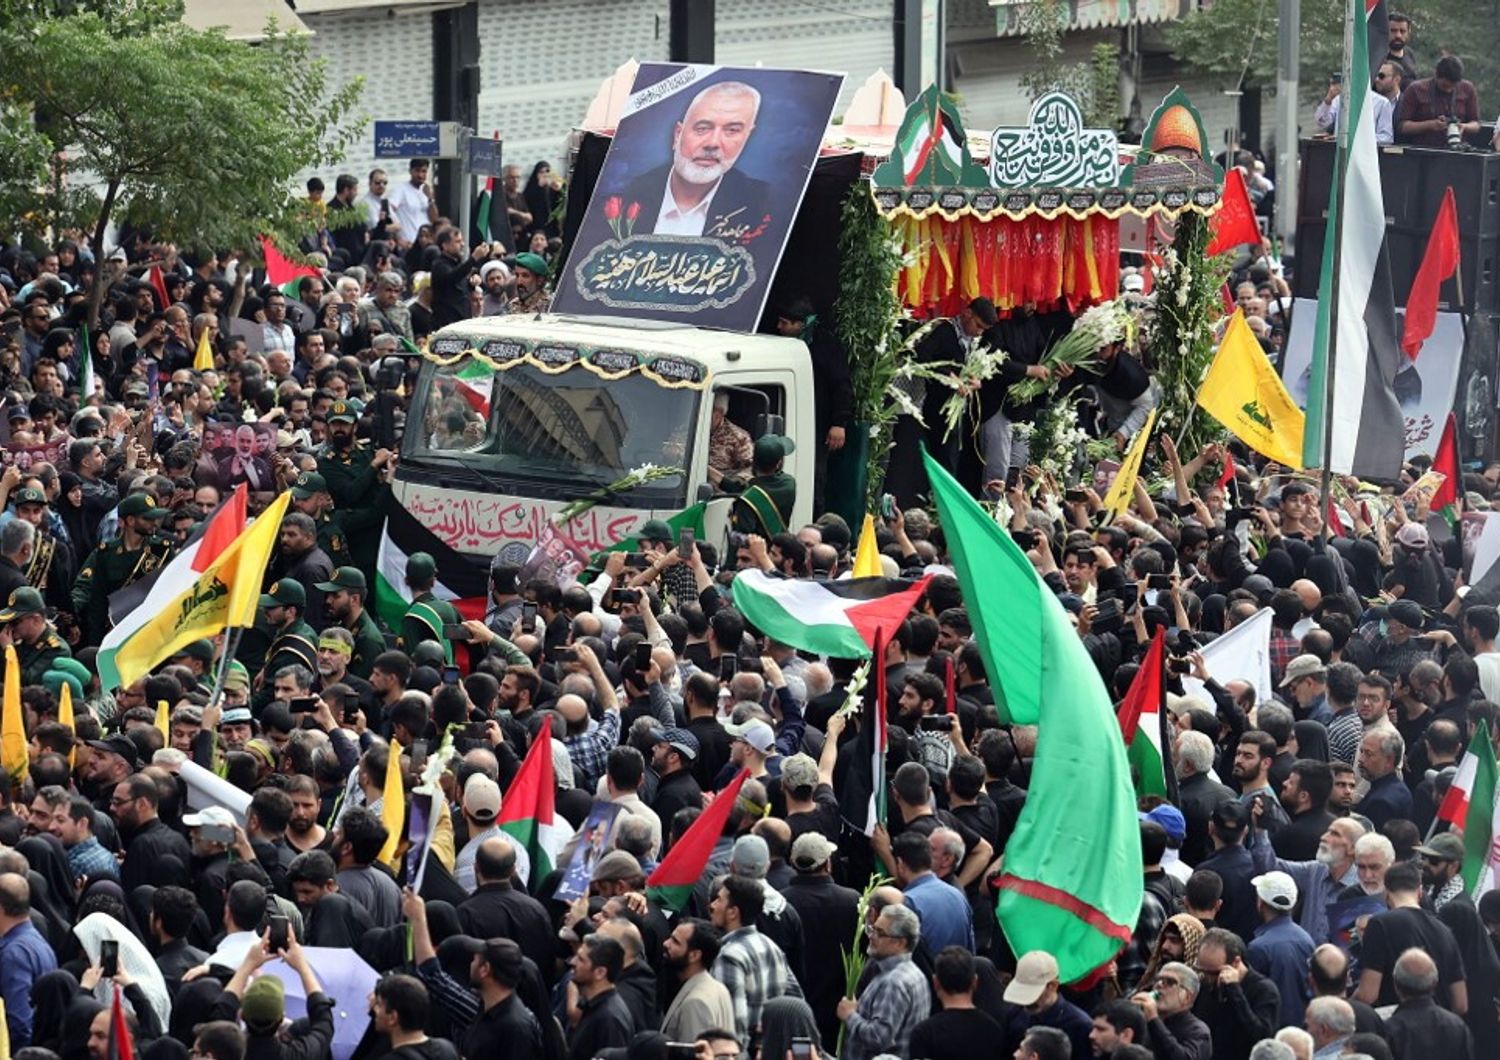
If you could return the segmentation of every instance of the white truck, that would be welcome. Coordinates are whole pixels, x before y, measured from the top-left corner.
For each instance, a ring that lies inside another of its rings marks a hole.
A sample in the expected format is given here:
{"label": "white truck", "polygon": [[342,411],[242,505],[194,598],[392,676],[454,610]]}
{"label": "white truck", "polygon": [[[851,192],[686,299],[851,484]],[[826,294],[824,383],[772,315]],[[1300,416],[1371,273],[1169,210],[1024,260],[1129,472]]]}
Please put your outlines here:
{"label": "white truck", "polygon": [[[798,444],[785,469],[809,488],[799,490],[789,526],[809,522],[816,440],[810,355],[802,340],[614,318],[540,314],[474,318],[443,328],[431,337],[409,406],[392,499],[447,545],[486,566],[495,557],[520,565],[536,545],[542,524],[568,503],[588,496],[645,464],[682,468],[686,473],[662,478],[610,498],[562,528],[584,550],[598,551],[634,533],[646,519],[668,516],[714,493],[707,474],[714,393],[729,395],[728,417],[755,436],[784,433]],[[729,506],[729,498],[708,505],[705,540],[723,548]]]}

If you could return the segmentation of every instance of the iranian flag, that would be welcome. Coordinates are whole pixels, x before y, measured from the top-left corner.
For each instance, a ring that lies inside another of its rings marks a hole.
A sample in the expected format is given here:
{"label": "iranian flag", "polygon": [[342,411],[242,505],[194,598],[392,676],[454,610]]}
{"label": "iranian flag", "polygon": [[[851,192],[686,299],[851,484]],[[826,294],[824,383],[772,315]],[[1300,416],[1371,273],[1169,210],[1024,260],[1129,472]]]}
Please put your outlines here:
{"label": "iranian flag", "polygon": [[1345,92],[1337,137],[1339,161],[1333,172],[1343,174],[1343,183],[1332,188],[1323,253],[1303,448],[1303,466],[1374,479],[1395,479],[1399,474],[1405,454],[1405,422],[1394,391],[1394,376],[1403,363],[1397,336],[1389,257],[1385,242],[1386,220],[1370,92],[1363,89],[1370,84],[1366,4],[1355,3],[1353,13],[1353,48],[1344,84],[1360,90]]}
{"label": "iranian flag", "polygon": [[466,619],[482,619],[488,606],[489,591],[487,570],[447,544],[404,508],[393,504],[388,512],[378,554],[374,598],[374,610],[387,629],[399,630],[402,619],[414,597],[405,580],[406,563],[411,555],[423,551],[435,559],[437,578],[433,591],[438,598],[452,603]]}
{"label": "iranian flag", "polygon": [[934,93],[932,113],[924,115],[922,121],[908,129],[899,146],[905,165],[905,179],[909,185],[917,181],[935,149],[940,150],[955,171],[961,168],[964,133],[942,107],[940,95]]}
{"label": "iranian flag", "polygon": [[834,581],[814,581],[773,577],[760,570],[746,570],[737,575],[732,585],[733,603],[751,625],[778,642],[797,649],[836,658],[863,658],[869,656],[878,630],[889,632],[902,622],[926,589],[930,576],[915,582],[906,579],[858,578]]}
{"label": "iranian flag", "polygon": [[1461,473],[1456,436],[1456,416],[1451,410],[1447,416],[1438,447],[1433,459],[1431,470],[1442,474],[1446,477],[1434,493],[1429,509],[1440,515],[1451,527],[1456,529],[1461,513]]}
{"label": "iranian flag", "polygon": [[551,742],[551,725],[541,725],[525,759],[506,793],[498,821],[498,826],[528,852],[530,859],[532,881],[541,880],[557,866],[563,849],[573,835],[572,827],[555,812],[555,781]]}
{"label": "iranian flag", "polygon": [[1136,791],[1140,795],[1155,795],[1172,800],[1163,733],[1166,715],[1163,706],[1165,698],[1165,627],[1158,627],[1144,660],[1117,713]]}
{"label": "iranian flag", "polygon": [[1459,764],[1455,775],[1444,798],[1437,811],[1437,820],[1462,829],[1467,819],[1471,797],[1479,772],[1482,757],[1488,755],[1486,767],[1492,785],[1495,771],[1494,755],[1487,734],[1481,731],[1476,731],[1466,752]]}
{"label": "iranian flag", "polygon": [[664,907],[679,912],[686,907],[716,845],[745,780],[750,776],[743,768],[726,787],[721,789],[646,879],[647,897]]}
{"label": "iranian flag", "polygon": [[1472,893],[1486,880],[1492,887],[1495,881],[1496,857],[1493,840],[1500,832],[1495,826],[1495,807],[1497,791],[1497,767],[1487,723],[1480,721],[1468,751],[1476,756],[1476,768],[1468,796],[1468,804],[1463,821],[1465,856],[1462,874],[1467,888]]}
{"label": "iranian flag", "polygon": [[95,662],[104,689],[121,687],[120,675],[115,663],[117,652],[143,627],[197,581],[244,531],[247,519],[247,486],[243,483],[212,511],[197,531],[167,565],[154,573],[111,594],[108,601],[109,616],[113,624],[102,640]]}
{"label": "iranian flag", "polygon": [[962,593],[989,678],[1015,724],[1039,726],[1028,799],[1006,848],[996,913],[1013,953],[1045,950],[1057,958],[1060,982],[1071,983],[1092,977],[1130,942],[1143,897],[1142,860],[1135,792],[1109,693],[1055,593],[1048,588],[1020,547],[940,464],[924,452],[925,465]]}
{"label": "iranian flag", "polygon": [[477,358],[472,358],[456,373],[449,377],[457,384],[459,396],[480,416],[488,418],[491,408],[491,398],[494,388],[494,370]]}

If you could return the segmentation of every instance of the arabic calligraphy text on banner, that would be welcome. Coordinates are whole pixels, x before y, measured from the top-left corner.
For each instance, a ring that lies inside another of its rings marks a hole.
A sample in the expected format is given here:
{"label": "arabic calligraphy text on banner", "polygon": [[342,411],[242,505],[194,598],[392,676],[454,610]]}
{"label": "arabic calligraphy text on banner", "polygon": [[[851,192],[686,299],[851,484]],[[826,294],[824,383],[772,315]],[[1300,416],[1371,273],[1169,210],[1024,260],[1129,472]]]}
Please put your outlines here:
{"label": "arabic calligraphy text on banner", "polygon": [[1025,128],[997,128],[992,135],[990,170],[992,183],[998,188],[1109,188],[1119,183],[1119,144],[1112,129],[1084,129],[1083,115],[1075,101],[1060,92],[1050,92],[1033,102]]}

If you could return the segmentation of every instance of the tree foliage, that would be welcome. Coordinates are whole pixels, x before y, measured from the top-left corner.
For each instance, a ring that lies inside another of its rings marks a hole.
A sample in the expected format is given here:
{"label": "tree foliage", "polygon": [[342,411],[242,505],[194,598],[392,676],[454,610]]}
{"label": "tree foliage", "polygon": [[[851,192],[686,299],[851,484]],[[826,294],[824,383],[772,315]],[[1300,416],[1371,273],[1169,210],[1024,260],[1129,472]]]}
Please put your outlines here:
{"label": "tree foliage", "polygon": [[[1222,87],[1231,88],[1244,70],[1246,89],[1275,86],[1279,24],[1277,0],[1217,0],[1212,6],[1200,8],[1184,19],[1166,26],[1166,36],[1175,56],[1195,71],[1222,78]],[[1483,106],[1492,101],[1500,79],[1500,3],[1495,0],[1416,0],[1396,6],[1413,19],[1412,48],[1420,64],[1419,76],[1430,76],[1437,58],[1445,51],[1458,55],[1465,63],[1466,76],[1479,87]],[[1343,68],[1345,0],[1302,0],[1299,40],[1302,95],[1305,101],[1323,96],[1330,74]]]}
{"label": "tree foliage", "polygon": [[1034,59],[1029,69],[1020,76],[1020,83],[1030,99],[1035,100],[1050,91],[1061,91],[1077,101],[1089,127],[1118,128],[1122,119],[1118,87],[1120,51],[1117,43],[1101,42],[1092,47],[1088,61],[1068,64],[1062,61],[1065,50],[1064,40],[1072,25],[1069,5],[1063,0],[1034,0],[1019,11],[1019,25]]}
{"label": "tree foliage", "polygon": [[288,240],[306,228],[306,216],[291,188],[299,170],[335,163],[365,122],[353,116],[360,84],[331,85],[324,64],[311,55],[306,38],[271,31],[258,45],[228,40],[220,31],[198,31],[181,24],[178,0],[0,0],[6,28],[0,38],[6,59],[0,78],[0,217],[21,218],[29,225],[84,229],[98,257],[110,222],[144,227],[160,240],[212,247],[251,246],[262,232]]}

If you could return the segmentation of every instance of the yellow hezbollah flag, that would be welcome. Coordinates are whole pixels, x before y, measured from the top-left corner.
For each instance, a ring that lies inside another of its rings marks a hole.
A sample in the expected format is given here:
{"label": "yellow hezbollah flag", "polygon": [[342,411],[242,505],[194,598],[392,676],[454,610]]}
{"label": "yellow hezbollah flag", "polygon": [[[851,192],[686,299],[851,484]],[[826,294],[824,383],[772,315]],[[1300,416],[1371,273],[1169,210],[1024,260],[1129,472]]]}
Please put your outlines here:
{"label": "yellow hezbollah flag", "polygon": [[4,649],[5,671],[3,683],[3,700],[0,704],[0,764],[16,784],[20,784],[27,775],[29,759],[21,699],[21,681],[20,666],[15,646],[7,644]]}
{"label": "yellow hezbollah flag", "polygon": [[122,687],[128,686],[192,641],[211,638],[227,627],[253,627],[267,562],[276,543],[281,522],[292,497],[289,490],[283,493],[225,549],[194,583],[119,646],[115,661]]}
{"label": "yellow hezbollah flag", "polygon": [[1135,486],[1157,415],[1157,409],[1152,409],[1146,422],[1133,439],[1124,461],[1103,501],[1103,507],[1112,520],[1118,518],[1127,511],[1131,503]]}
{"label": "yellow hezbollah flag", "polygon": [[[71,690],[71,685],[67,682],[63,682],[59,694],[58,719],[59,723],[67,727],[71,735],[76,736]],[[75,763],[76,749],[70,747],[68,759],[71,768]]]}
{"label": "yellow hezbollah flag", "polygon": [[877,577],[883,574],[877,543],[873,516],[866,513],[857,549],[852,573],[852,577]]}
{"label": "yellow hezbollah flag", "polygon": [[400,767],[402,748],[398,741],[392,740],[389,746],[389,755],[382,795],[381,820],[389,833],[377,859],[389,866],[393,871],[397,869],[396,855],[405,821],[405,798]]}
{"label": "yellow hezbollah flag", "polygon": [[1244,319],[1242,311],[1237,310],[1228,323],[1216,356],[1199,390],[1198,404],[1245,444],[1265,456],[1292,469],[1303,469],[1302,453],[1305,416],[1293,401]]}
{"label": "yellow hezbollah flag", "polygon": [[209,329],[205,326],[199,337],[195,352],[193,369],[200,372],[214,370],[215,366],[214,356],[209,337]]}

